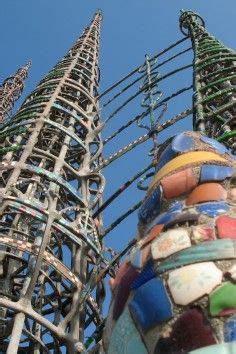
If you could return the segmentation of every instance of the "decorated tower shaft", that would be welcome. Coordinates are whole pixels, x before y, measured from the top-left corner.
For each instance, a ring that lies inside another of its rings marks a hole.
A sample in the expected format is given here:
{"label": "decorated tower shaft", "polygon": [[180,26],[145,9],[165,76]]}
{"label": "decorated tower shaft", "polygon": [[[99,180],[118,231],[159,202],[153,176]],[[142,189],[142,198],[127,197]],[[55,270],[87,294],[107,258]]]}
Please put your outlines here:
{"label": "decorated tower shaft", "polygon": [[182,32],[191,38],[193,48],[194,56],[193,68],[194,86],[195,93],[193,98],[194,114],[194,129],[202,132],[211,137],[213,137],[225,143],[230,149],[235,150],[236,120],[236,97],[235,93],[236,67],[236,53],[224,45],[218,40],[207,32],[205,28],[204,22],[200,16],[190,11],[182,12],[180,19],[180,27]]}
{"label": "decorated tower shaft", "polygon": [[138,223],[137,236],[128,256],[120,267],[116,276],[111,282],[112,300],[103,337],[105,348],[109,354],[129,354],[133,353],[160,354],[191,354],[236,353],[236,227],[236,204],[235,157],[232,153],[235,149],[235,53],[224,46],[205,30],[203,20],[195,13],[189,11],[181,13],[180,26],[185,35],[191,39],[194,53],[193,69],[194,87],[192,112],[193,112],[193,131],[185,131],[171,137],[159,147],[154,156],[155,172],[138,213]]}
{"label": "decorated tower shaft", "polygon": [[[92,297],[90,291],[95,290],[95,276],[101,256],[101,245],[99,239],[101,221],[99,217],[94,221],[90,215],[99,207],[105,180],[101,174],[92,172],[100,162],[102,149],[98,106],[96,100],[99,78],[98,60],[101,13],[97,12],[90,25],[62,59],[44,78],[29,96],[11,120],[2,123],[0,135],[0,151],[2,156],[0,184],[1,202],[0,234],[0,351],[8,353],[47,353],[52,350],[55,354],[63,352],[64,347],[69,354],[81,351],[85,329],[92,324],[98,327],[101,322],[100,305]],[[99,300],[100,286],[96,293]]]}

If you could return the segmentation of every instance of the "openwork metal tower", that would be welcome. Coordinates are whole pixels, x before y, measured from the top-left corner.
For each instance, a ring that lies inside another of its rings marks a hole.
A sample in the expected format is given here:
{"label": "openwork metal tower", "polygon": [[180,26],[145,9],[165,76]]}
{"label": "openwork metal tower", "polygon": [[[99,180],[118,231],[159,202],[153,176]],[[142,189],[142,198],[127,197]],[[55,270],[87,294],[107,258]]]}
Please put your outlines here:
{"label": "openwork metal tower", "polygon": [[0,152],[2,156],[0,184],[1,207],[0,232],[0,351],[5,353],[59,353],[63,352],[74,353],[83,350],[84,330],[93,323],[97,326],[101,323],[100,306],[92,297],[91,292],[101,299],[102,284],[95,289],[95,277],[101,257],[101,245],[99,239],[101,221],[99,216],[93,220],[91,216],[99,207],[104,186],[104,179],[100,172],[93,172],[100,163],[102,150],[100,135],[99,111],[96,99],[98,92],[99,73],[98,62],[101,14],[98,10],[90,25],[63,58],[44,78],[29,96],[12,119],[1,124],[0,141]]}
{"label": "openwork metal tower", "polygon": [[228,48],[218,40],[211,35],[206,31],[203,19],[198,15],[190,11],[182,12],[180,19],[180,26],[182,33],[191,38],[194,53],[193,72],[195,93],[193,98],[194,114],[194,129],[202,132],[206,134],[210,137],[216,138],[220,141],[225,143],[230,148],[235,150],[236,121],[235,112],[236,114],[235,103],[236,61],[236,52]]}
{"label": "openwork metal tower", "polygon": [[29,62],[24,66],[17,70],[17,71],[13,76],[6,78],[0,87],[0,122],[4,119],[9,118],[12,112],[12,109],[14,105],[15,101],[17,101],[21,95],[24,88],[24,82],[27,77],[29,68],[31,63]]}

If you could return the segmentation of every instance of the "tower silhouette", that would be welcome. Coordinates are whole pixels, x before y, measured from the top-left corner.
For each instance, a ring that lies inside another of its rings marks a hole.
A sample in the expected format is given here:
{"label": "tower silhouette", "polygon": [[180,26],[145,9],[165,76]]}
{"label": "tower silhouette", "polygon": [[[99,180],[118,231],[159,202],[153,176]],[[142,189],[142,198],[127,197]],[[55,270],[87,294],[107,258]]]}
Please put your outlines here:
{"label": "tower silhouette", "polygon": [[[98,172],[92,172],[101,161],[102,145],[100,134],[99,109],[96,99],[98,94],[99,72],[98,64],[100,28],[102,15],[98,10],[90,24],[68,52],[40,82],[11,120],[2,123],[0,135],[3,159],[0,165],[1,180],[1,249],[0,272],[1,279],[0,314],[0,350],[7,353],[39,353],[52,351],[59,354],[65,347],[68,353],[74,353],[82,350],[85,330],[93,322],[97,327],[101,322],[99,306],[91,293],[96,286],[94,275],[100,261],[101,245],[99,238],[101,223],[99,215],[95,221],[90,215],[99,207],[104,186],[104,177]],[[103,290],[101,285],[97,290],[97,294]]]}
{"label": "tower silhouette", "polygon": [[15,101],[17,101],[21,95],[24,87],[24,82],[27,77],[29,68],[31,63],[29,62],[24,66],[18,69],[16,73],[13,76],[6,78],[0,87],[0,121],[9,117],[10,117]]}

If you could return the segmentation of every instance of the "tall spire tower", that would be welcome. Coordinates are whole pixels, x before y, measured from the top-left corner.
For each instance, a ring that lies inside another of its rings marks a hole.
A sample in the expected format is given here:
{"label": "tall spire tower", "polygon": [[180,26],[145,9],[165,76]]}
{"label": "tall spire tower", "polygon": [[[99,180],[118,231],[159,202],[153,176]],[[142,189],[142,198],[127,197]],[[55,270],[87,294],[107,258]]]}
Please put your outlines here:
{"label": "tall spire tower", "polygon": [[[1,203],[0,274],[0,351],[8,353],[47,353],[51,350],[55,353],[76,353],[83,349],[84,333],[86,327],[93,323],[97,326],[101,323],[100,308],[90,294],[96,288],[95,276],[101,256],[101,245],[99,239],[100,219],[93,220],[91,216],[99,207],[104,186],[104,177],[99,173],[92,172],[101,161],[102,145],[100,138],[99,110],[96,100],[99,78],[98,60],[100,27],[102,15],[99,10],[95,15],[90,25],[58,64],[52,69],[27,98],[20,109],[10,122],[2,123],[0,137],[2,159],[0,186]],[[98,298],[103,285],[98,285],[96,294]]]}
{"label": "tall spire tower", "polygon": [[27,77],[29,68],[31,64],[29,61],[26,65],[17,70],[17,72],[12,76],[7,78],[0,87],[0,122],[4,119],[9,117],[12,111],[15,101],[17,101],[21,95],[24,88],[24,82]]}
{"label": "tall spire tower", "polygon": [[191,38],[194,54],[194,74],[193,72],[195,93],[194,100],[194,129],[204,132],[209,136],[215,138],[224,143],[234,151],[236,147],[236,97],[235,93],[236,67],[236,52],[226,47],[218,40],[208,33],[205,28],[204,22],[199,15],[191,11],[184,11],[180,18],[180,26],[182,33]]}

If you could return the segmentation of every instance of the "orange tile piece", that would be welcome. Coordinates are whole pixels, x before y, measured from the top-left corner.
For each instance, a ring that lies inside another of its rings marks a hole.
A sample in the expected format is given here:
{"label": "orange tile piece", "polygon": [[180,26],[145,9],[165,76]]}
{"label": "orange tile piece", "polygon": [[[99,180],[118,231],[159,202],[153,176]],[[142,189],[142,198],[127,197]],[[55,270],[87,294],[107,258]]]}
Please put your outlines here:
{"label": "orange tile piece", "polygon": [[164,226],[163,224],[159,224],[152,227],[147,236],[141,240],[140,241],[141,253],[142,266],[143,265],[144,265],[151,256],[151,247],[150,245],[152,240],[156,238],[161,232]]}
{"label": "orange tile piece", "polygon": [[163,190],[164,195],[166,199],[170,199],[187,193],[191,191],[197,186],[198,182],[198,181],[194,173],[192,168],[188,168],[184,170],[173,174],[169,176],[165,177],[161,180],[161,183]]}
{"label": "orange tile piece", "polygon": [[216,201],[225,200],[227,197],[227,191],[218,183],[205,183],[196,187],[191,193],[186,200],[186,205],[193,205],[199,203],[205,202]]}
{"label": "orange tile piece", "polygon": [[143,246],[149,243],[156,237],[160,234],[164,226],[163,224],[159,224],[154,226],[153,226],[146,237],[141,240],[140,244]]}

